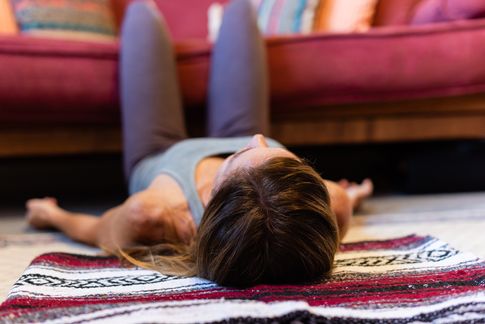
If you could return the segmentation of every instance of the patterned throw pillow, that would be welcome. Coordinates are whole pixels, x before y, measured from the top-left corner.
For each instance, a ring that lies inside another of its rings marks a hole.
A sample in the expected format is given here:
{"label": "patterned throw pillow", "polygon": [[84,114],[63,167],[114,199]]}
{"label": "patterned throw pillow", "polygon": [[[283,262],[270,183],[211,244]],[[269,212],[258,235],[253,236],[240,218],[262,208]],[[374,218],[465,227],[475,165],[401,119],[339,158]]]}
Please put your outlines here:
{"label": "patterned throw pillow", "polygon": [[[318,32],[364,32],[371,28],[372,23],[378,0],[247,0],[252,2],[256,9],[258,14],[258,22],[261,30],[265,35],[286,34]],[[223,10],[223,6],[217,3],[213,3],[208,12],[209,22],[208,27],[210,41],[215,39],[222,20]]]}
{"label": "patterned throw pillow", "polygon": [[51,36],[73,39],[94,40],[111,40],[115,38],[116,34],[116,24],[110,0],[11,0],[15,11],[17,22],[22,32],[34,35]]}
{"label": "patterned throw pillow", "polygon": [[258,23],[263,33],[267,35],[284,34],[303,33],[303,34],[311,32],[313,28],[313,24],[316,10],[321,0],[251,0],[257,10],[258,16]]}
{"label": "patterned throw pillow", "polygon": [[19,33],[18,32],[18,27],[16,23],[12,8],[10,3],[9,0],[0,0],[0,34],[10,34],[10,35]]}
{"label": "patterned throw pillow", "polygon": [[[305,33],[312,32],[315,14],[321,0],[247,0],[252,2],[258,14],[258,24],[263,34],[267,35]],[[209,8],[208,14],[209,20],[208,26],[209,32],[209,39],[213,40],[216,38],[218,30],[222,21],[223,7],[220,3],[213,3]]]}

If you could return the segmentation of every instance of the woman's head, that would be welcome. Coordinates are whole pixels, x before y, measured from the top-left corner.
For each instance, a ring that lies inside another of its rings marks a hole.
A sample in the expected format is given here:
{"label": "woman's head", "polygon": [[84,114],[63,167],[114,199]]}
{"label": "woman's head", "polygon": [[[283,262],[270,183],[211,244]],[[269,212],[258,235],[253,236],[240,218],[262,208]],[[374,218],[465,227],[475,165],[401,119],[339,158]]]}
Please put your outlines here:
{"label": "woman's head", "polygon": [[330,208],[329,196],[322,179],[312,168],[293,156],[281,156],[278,152],[277,156],[267,158],[253,166],[235,168],[219,183],[206,209],[199,228],[194,249],[195,269],[197,274],[223,285],[236,286],[247,286],[259,283],[300,283],[314,281],[330,273],[339,241],[336,220]]}

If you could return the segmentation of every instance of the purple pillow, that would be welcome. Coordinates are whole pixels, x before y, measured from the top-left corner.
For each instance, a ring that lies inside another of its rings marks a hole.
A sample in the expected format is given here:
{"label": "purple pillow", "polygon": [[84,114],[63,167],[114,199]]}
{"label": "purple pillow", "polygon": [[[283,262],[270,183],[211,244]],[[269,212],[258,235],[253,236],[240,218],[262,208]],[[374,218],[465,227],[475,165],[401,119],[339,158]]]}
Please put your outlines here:
{"label": "purple pillow", "polygon": [[417,6],[410,23],[415,25],[456,20],[469,19],[485,17],[485,0],[424,0]]}

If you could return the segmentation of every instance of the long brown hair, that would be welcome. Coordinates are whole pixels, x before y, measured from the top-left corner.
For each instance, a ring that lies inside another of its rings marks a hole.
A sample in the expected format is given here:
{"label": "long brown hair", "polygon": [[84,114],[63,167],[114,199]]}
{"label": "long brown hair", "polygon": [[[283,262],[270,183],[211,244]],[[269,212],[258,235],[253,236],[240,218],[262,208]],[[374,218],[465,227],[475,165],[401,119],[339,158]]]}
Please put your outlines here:
{"label": "long brown hair", "polygon": [[278,157],[270,159],[258,167],[238,170],[222,183],[214,194],[205,211],[195,239],[190,245],[174,244],[162,244],[155,246],[129,250],[122,254],[130,262],[171,275],[196,275],[216,282],[221,285],[242,287],[262,283],[300,283],[311,282],[327,276],[331,273],[334,258],[339,242],[337,221],[330,207],[329,194],[321,178],[315,170],[304,162],[291,158]]}

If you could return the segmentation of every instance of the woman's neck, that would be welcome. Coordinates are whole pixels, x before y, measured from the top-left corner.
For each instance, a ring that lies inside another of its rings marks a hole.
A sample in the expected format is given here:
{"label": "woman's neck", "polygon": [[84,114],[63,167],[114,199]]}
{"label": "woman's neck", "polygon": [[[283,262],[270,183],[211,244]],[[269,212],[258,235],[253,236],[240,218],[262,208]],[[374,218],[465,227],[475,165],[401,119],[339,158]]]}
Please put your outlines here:
{"label": "woman's neck", "polygon": [[204,159],[197,165],[195,175],[196,189],[198,193],[200,199],[204,207],[206,206],[211,198],[212,190],[214,186],[214,180],[217,172],[225,159],[218,157],[209,157]]}

